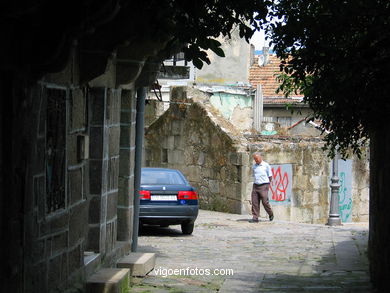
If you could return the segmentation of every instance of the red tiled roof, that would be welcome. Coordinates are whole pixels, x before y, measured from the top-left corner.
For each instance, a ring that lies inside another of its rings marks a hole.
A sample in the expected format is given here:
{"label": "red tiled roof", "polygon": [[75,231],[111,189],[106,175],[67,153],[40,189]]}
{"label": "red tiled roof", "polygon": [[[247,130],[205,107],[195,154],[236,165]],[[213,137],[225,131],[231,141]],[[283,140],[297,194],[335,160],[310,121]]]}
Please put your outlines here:
{"label": "red tiled roof", "polygon": [[[270,54],[268,58],[269,62],[266,66],[262,66],[258,65],[258,56],[255,56],[254,60],[254,64],[250,67],[249,72],[249,83],[254,87],[261,83],[264,98],[264,102],[269,99],[278,99],[273,102],[277,104],[282,103],[292,103],[291,99],[285,99],[283,92],[276,93],[277,88],[280,86],[280,82],[277,81],[276,78],[280,73],[279,67],[281,61],[276,56]],[[295,97],[303,97],[302,95],[298,95]],[[273,103],[271,100],[267,103]],[[300,101],[294,100],[295,103]],[[283,99],[283,101],[280,100]]]}
{"label": "red tiled roof", "polygon": [[278,97],[278,96],[276,97],[264,98],[263,100],[263,104],[298,104],[302,101],[297,99],[286,98]]}

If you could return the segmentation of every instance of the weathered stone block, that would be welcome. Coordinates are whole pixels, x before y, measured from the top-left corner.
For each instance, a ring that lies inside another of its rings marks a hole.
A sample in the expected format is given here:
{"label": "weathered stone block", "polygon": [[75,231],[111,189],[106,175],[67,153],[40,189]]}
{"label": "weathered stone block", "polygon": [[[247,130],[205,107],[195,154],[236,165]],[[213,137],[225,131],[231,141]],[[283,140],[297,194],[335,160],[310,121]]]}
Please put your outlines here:
{"label": "weathered stone block", "polygon": [[109,124],[117,124],[119,123],[120,115],[120,104],[121,100],[120,96],[121,90],[119,89],[109,89],[107,90],[106,109],[106,122]]}
{"label": "weathered stone block", "polygon": [[182,122],[179,120],[173,120],[171,124],[171,126],[172,130],[171,130],[173,135],[181,135],[182,127]]}
{"label": "weathered stone block", "polygon": [[211,192],[215,193],[219,193],[220,191],[219,185],[219,181],[215,180],[209,180],[209,188]]}
{"label": "weathered stone block", "polygon": [[33,196],[30,205],[30,209],[31,211],[33,207],[38,207],[39,217],[41,220],[44,216],[44,206],[40,207],[42,206],[39,205],[40,201],[44,202],[45,193],[44,195],[45,181],[45,176],[35,176],[33,179]]}
{"label": "weathered stone block", "polygon": [[41,262],[37,264],[36,265],[27,267],[25,270],[31,272],[28,274],[26,274],[26,280],[25,284],[26,288],[26,293],[45,292],[49,291],[48,290],[47,285],[47,266],[46,262]]}
{"label": "weathered stone block", "polygon": [[67,158],[68,164],[69,166],[76,165],[80,162],[78,162],[77,149],[77,135],[73,134],[74,135],[68,135],[66,139],[67,141],[67,150],[66,148],[67,154]]}
{"label": "weathered stone block", "polygon": [[53,290],[54,289],[61,283],[62,257],[66,257],[66,256],[61,254],[51,259],[50,259],[48,267],[48,286],[49,290]]}
{"label": "weathered stone block", "polygon": [[37,138],[35,146],[35,150],[33,159],[34,163],[32,167],[31,171],[33,174],[37,174],[45,172],[45,168],[46,150],[46,146],[45,139],[43,138]]}
{"label": "weathered stone block", "polygon": [[133,226],[133,206],[129,206],[128,208],[119,206],[117,210],[117,214],[118,218],[117,225],[118,229],[117,230],[118,240],[121,241],[128,241],[130,240],[132,236]]}
{"label": "weathered stone block", "polygon": [[89,92],[89,100],[91,104],[91,126],[100,126],[104,125],[105,109],[105,103],[106,89],[104,88],[91,88]]}
{"label": "weathered stone block", "polygon": [[122,89],[121,94],[121,109],[128,110],[136,109],[135,108],[136,104],[135,91],[134,89]]}
{"label": "weathered stone block", "polygon": [[120,144],[119,142],[120,147],[127,148],[134,146],[135,138],[135,128],[132,126],[127,126],[121,125],[120,128]]}
{"label": "weathered stone block", "polygon": [[131,160],[132,159],[134,155],[134,151],[133,151],[129,149],[120,149],[120,153],[119,158],[120,158],[119,169],[119,174],[126,176],[130,175],[132,171],[132,167]]}
{"label": "weathered stone block", "polygon": [[109,142],[108,140],[109,146],[108,144],[109,149],[108,154],[110,157],[119,155],[120,134],[120,127],[118,126],[114,126],[109,128]]}
{"label": "weathered stone block", "polygon": [[105,248],[107,252],[111,252],[114,247],[116,239],[116,221],[113,221],[106,224],[106,233]]}
{"label": "weathered stone block", "polygon": [[173,150],[175,145],[174,143],[175,139],[176,138],[172,135],[170,136],[168,136],[167,139],[167,143],[166,148],[170,150]]}
{"label": "weathered stone block", "polygon": [[67,248],[68,242],[68,233],[66,230],[65,232],[58,234],[57,234],[52,237],[51,244],[51,256],[56,255],[62,252],[65,252]]}
{"label": "weathered stone block", "polygon": [[117,192],[112,192],[107,195],[107,220],[115,219],[117,211],[117,206],[118,196]]}
{"label": "weathered stone block", "polygon": [[172,152],[168,152],[168,161],[169,163],[178,164],[182,165],[185,159],[183,151],[177,150],[175,151],[173,151],[172,154],[171,161],[169,155]]}
{"label": "weathered stone block", "polygon": [[54,217],[51,217],[50,220],[44,221],[46,222],[41,222],[40,227],[40,236],[46,235],[49,233],[56,233],[64,230],[68,228],[67,227],[69,219],[69,213],[67,212],[65,213],[59,214]]}
{"label": "weathered stone block", "polygon": [[88,208],[86,200],[78,205],[76,205],[70,209],[69,220],[69,246],[73,246],[82,239],[86,237],[87,233],[88,221]]}
{"label": "weathered stone block", "polygon": [[95,160],[90,159],[89,162],[90,162],[89,173],[89,180],[90,184],[89,189],[91,194],[99,194],[101,193],[103,188],[102,183],[103,172],[102,169],[103,165],[103,161],[102,160],[94,159]]}
{"label": "weathered stone block", "polygon": [[119,176],[118,187],[118,205],[127,207],[128,206],[132,204],[131,200],[130,202],[130,197],[131,197],[130,193],[132,193],[134,188],[134,177],[123,177]]}
{"label": "weathered stone block", "polygon": [[[45,136],[46,128],[47,108],[47,99],[45,91],[43,90],[44,92],[40,96],[40,100],[41,100],[38,119],[38,130],[37,137],[43,137]],[[39,91],[41,94],[42,90]]]}
{"label": "weathered stone block", "polygon": [[96,252],[101,252],[101,248],[102,244],[100,238],[100,226],[90,226],[88,229],[87,251],[88,250]]}
{"label": "weathered stone block", "polygon": [[129,269],[114,269],[110,268],[108,269],[101,269],[87,280],[86,291],[88,293],[117,293],[128,292],[129,288],[129,282],[130,278],[129,273]]}
{"label": "weathered stone block", "polygon": [[83,266],[83,262],[84,256],[82,253],[82,247],[80,244],[73,249],[69,251],[68,256],[68,261],[69,271],[72,272],[73,272],[77,270]]}
{"label": "weathered stone block", "polygon": [[187,166],[185,170],[182,170],[186,175],[188,178],[188,180],[198,182],[198,179],[201,173],[201,167],[199,166]]}
{"label": "weathered stone block", "polygon": [[96,195],[98,196],[94,196],[90,199],[89,208],[89,223],[92,224],[99,224],[101,221],[101,199],[100,195]]}
{"label": "weathered stone block", "polygon": [[197,163],[199,165],[203,166],[205,163],[205,153],[203,152],[199,152]]}
{"label": "weathered stone block", "polygon": [[37,263],[41,261],[45,260],[46,256],[46,246],[45,248],[46,242],[45,244],[46,240],[44,239],[36,241],[32,244],[32,249],[31,253],[32,263]]}
{"label": "weathered stone block", "polygon": [[84,169],[81,168],[77,169],[68,171],[68,180],[69,192],[68,190],[70,204],[72,205],[77,202],[83,199],[83,170]]}
{"label": "weathered stone block", "polygon": [[70,93],[69,104],[70,102],[70,131],[73,131],[83,129],[86,127],[86,106],[85,97],[84,93],[82,89],[73,89]]}
{"label": "weathered stone block", "polygon": [[106,240],[107,242],[106,233],[107,233],[106,228],[106,224],[104,224],[100,226],[100,236],[99,240],[100,246],[100,252],[104,254],[106,251]]}
{"label": "weathered stone block", "polygon": [[108,177],[108,181],[107,190],[109,191],[118,189],[118,185],[119,165],[119,157],[115,157],[108,160],[108,171],[107,175]]}
{"label": "weathered stone block", "polygon": [[177,135],[175,136],[174,137],[174,147],[175,149],[184,150],[185,148],[185,140],[183,136],[181,135]]}
{"label": "weathered stone block", "polygon": [[145,276],[154,269],[155,263],[155,257],[156,259],[155,253],[139,253],[133,252],[126,256],[125,256],[117,262],[117,267],[120,268],[126,268],[130,269],[130,273],[132,276],[136,276],[141,277]]}
{"label": "weathered stone block", "polygon": [[91,126],[90,129],[90,138],[89,151],[90,159],[102,159],[103,157],[103,127],[101,126]]}

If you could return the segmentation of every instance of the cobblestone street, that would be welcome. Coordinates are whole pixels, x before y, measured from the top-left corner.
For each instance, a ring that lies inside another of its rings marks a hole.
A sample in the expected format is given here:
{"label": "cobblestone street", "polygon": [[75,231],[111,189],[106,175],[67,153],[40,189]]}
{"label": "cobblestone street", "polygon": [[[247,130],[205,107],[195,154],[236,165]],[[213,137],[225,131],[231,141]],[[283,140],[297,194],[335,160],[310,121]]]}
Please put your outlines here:
{"label": "cobblestone street", "polygon": [[134,278],[131,292],[239,292],[243,293],[260,292],[370,292],[367,255],[368,223],[346,224],[339,227],[332,227],[321,225],[300,224],[275,220],[271,222],[264,218],[258,223],[249,223],[250,216],[215,212],[201,210],[197,220],[193,234],[189,236],[181,235],[180,226],[171,226],[167,228],[153,227],[146,227],[139,238],[139,252],[156,252],[156,268],[146,278]]}

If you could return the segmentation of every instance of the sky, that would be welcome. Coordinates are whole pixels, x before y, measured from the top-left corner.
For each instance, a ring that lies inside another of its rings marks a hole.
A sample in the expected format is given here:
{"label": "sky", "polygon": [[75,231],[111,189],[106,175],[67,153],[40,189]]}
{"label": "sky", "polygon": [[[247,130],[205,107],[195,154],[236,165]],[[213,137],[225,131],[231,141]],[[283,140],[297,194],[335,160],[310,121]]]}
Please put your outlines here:
{"label": "sky", "polygon": [[262,50],[265,45],[269,43],[265,41],[265,36],[264,31],[256,31],[252,37],[250,41],[250,43],[254,45],[255,46],[255,50]]}

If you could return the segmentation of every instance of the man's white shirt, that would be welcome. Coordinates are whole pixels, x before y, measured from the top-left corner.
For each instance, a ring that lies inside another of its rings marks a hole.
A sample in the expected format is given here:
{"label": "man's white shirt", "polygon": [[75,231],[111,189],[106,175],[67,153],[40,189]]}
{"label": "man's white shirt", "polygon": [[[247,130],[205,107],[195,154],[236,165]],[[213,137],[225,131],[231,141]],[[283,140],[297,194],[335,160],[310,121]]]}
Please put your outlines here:
{"label": "man's white shirt", "polygon": [[267,162],[263,161],[259,164],[253,164],[252,168],[254,180],[255,185],[256,184],[261,184],[270,183],[269,177],[272,177],[272,173],[270,165]]}

